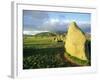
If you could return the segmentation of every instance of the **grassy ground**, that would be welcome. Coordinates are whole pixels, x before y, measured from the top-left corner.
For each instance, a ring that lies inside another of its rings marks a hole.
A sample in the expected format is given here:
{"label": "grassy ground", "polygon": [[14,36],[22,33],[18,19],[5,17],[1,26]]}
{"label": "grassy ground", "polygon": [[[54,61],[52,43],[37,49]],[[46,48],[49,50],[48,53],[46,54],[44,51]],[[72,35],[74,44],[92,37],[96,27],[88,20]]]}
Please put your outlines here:
{"label": "grassy ground", "polygon": [[23,40],[24,42],[23,47],[24,45],[23,52],[23,67],[24,69],[28,69],[43,68],[49,68],[60,67],[64,67],[71,66],[73,65],[69,63],[64,61],[63,59],[64,49],[64,43],[62,42],[58,42],[54,40],[54,37],[39,37],[29,36],[25,37],[24,35],[24,40]]}

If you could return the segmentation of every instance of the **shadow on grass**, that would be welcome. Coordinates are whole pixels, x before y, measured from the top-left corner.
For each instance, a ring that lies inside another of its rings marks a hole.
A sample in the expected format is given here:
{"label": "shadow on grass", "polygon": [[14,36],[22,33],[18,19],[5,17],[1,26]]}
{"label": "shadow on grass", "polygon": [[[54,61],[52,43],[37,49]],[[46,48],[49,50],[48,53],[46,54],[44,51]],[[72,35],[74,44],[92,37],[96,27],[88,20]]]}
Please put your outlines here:
{"label": "shadow on grass", "polygon": [[23,69],[36,69],[39,68],[37,69],[42,68],[50,68],[65,67],[70,67],[73,65],[71,63],[67,62],[63,59],[64,51],[64,47],[58,47],[56,48],[46,48],[38,49],[28,48],[24,48],[24,52],[23,65]]}
{"label": "shadow on grass", "polygon": [[[23,56],[26,57],[39,54],[43,54],[41,55],[46,54],[48,55],[51,54],[49,55],[54,54],[56,53],[57,54],[58,53],[63,54],[64,52],[64,48],[63,48],[57,47],[59,48],[39,48],[41,49],[37,48],[24,48],[23,51]],[[41,57],[42,57],[43,56],[41,56]]]}
{"label": "shadow on grass", "polygon": [[87,58],[89,61],[89,65],[91,65],[91,41],[89,40],[87,40],[85,44],[85,50]]}

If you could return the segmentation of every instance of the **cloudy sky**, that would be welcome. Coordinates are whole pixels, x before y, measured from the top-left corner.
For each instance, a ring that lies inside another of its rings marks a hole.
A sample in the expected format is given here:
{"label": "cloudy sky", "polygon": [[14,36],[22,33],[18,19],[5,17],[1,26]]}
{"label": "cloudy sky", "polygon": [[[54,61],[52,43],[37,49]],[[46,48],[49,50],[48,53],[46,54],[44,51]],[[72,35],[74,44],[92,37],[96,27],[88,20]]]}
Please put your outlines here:
{"label": "cloudy sky", "polygon": [[67,30],[68,26],[69,23],[73,21],[74,21],[78,24],[81,29],[83,29],[83,31],[88,32],[90,32],[91,28],[90,30],[91,16],[91,14],[87,13],[77,13],[73,12],[75,13],[69,12],[64,13],[66,12],[57,12],[41,11],[27,10],[23,10],[23,24],[24,34],[25,32],[27,33],[31,32],[30,33],[34,32],[36,33],[44,31],[63,31],[63,32]]}

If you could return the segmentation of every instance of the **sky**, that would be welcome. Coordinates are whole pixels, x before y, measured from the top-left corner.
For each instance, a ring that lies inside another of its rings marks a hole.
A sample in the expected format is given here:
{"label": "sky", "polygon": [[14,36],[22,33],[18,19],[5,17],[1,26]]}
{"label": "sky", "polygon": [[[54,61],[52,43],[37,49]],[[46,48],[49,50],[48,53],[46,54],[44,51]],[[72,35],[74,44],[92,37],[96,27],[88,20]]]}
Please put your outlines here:
{"label": "sky", "polygon": [[73,21],[75,21],[82,30],[83,28],[83,31],[88,32],[92,31],[91,30],[90,23],[91,25],[91,14],[87,13],[83,13],[69,12],[58,12],[50,11],[52,12],[48,11],[41,11],[27,10],[23,10],[23,25],[24,33],[28,33],[31,32],[29,33],[35,32],[35,33],[47,31],[54,31],[52,32],[57,31],[63,31],[63,32],[67,30],[68,29],[68,25]]}

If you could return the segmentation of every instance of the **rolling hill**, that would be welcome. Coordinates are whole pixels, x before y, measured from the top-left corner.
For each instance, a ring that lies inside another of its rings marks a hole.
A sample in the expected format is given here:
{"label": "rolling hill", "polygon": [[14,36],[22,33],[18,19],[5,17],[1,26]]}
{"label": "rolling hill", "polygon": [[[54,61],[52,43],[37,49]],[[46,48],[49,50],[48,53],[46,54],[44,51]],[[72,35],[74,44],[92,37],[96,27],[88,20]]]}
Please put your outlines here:
{"label": "rolling hill", "polygon": [[41,32],[43,33],[39,33],[33,36],[40,37],[47,37],[45,36],[49,37],[56,36],[58,35],[56,33],[48,32]]}

